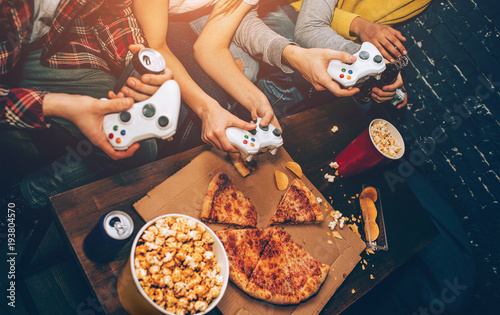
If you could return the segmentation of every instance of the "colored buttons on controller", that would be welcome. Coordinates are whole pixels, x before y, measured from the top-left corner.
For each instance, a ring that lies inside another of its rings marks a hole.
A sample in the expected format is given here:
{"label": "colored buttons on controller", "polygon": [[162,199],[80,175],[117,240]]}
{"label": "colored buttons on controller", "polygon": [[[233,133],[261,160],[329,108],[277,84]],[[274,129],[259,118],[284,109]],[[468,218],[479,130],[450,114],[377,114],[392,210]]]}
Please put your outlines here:
{"label": "colored buttons on controller", "polygon": [[348,80],[352,79],[350,78],[352,77],[348,75],[346,78]]}
{"label": "colored buttons on controller", "polygon": [[249,142],[247,140],[243,140],[243,144],[247,144]]}
{"label": "colored buttons on controller", "polygon": [[254,143],[250,143],[250,146],[253,147],[256,145]]}
{"label": "colored buttons on controller", "polygon": [[254,142],[256,141],[255,138],[251,138],[251,141]]}
{"label": "colored buttons on controller", "polygon": [[[130,112],[126,111],[122,111],[119,116],[119,117],[122,122],[126,122],[130,121],[131,117],[131,116]],[[119,128],[116,126],[117,129],[116,130]]]}
{"label": "colored buttons on controller", "polygon": [[111,132],[108,136],[109,139],[113,139],[114,138],[114,134],[112,133]]}
{"label": "colored buttons on controller", "polygon": [[384,60],[383,59],[381,55],[376,55],[373,60],[375,61],[373,62],[380,63]]}
{"label": "colored buttons on controller", "polygon": [[368,59],[370,55],[369,52],[365,51],[361,51],[359,54],[359,58],[363,60],[367,60]]}
{"label": "colored buttons on controller", "polygon": [[257,132],[257,130],[255,129],[251,130],[249,130],[250,134],[255,135]]}
{"label": "colored buttons on controller", "polygon": [[349,70],[348,73],[351,74],[354,72],[351,70]]}
{"label": "colored buttons on controller", "polygon": [[340,76],[340,78],[344,78],[344,74],[340,74],[339,78]]}
{"label": "colored buttons on controller", "polygon": [[347,69],[343,68],[342,67],[341,72],[346,72],[346,70]]}
{"label": "colored buttons on controller", "polygon": [[117,144],[120,144],[122,142],[121,138],[117,138],[116,141]]}
{"label": "colored buttons on controller", "polygon": [[244,138],[247,139],[250,137],[248,135],[244,135]]}
{"label": "colored buttons on controller", "polygon": [[269,129],[268,125],[267,127],[266,125],[265,127],[259,124],[260,129],[264,131],[268,131]]}
{"label": "colored buttons on controller", "polygon": [[281,136],[281,131],[280,130],[276,128],[276,129],[273,130],[273,134],[278,137]]}
{"label": "colored buttons on controller", "polygon": [[126,135],[126,131],[125,130],[121,130],[120,134],[123,136]]}
{"label": "colored buttons on controller", "polygon": [[116,125],[114,125],[113,128],[114,131],[117,131],[119,127]]}
{"label": "colored buttons on controller", "polygon": [[153,104],[149,103],[145,105],[144,105],[142,109],[142,111],[143,115],[147,118],[150,118],[154,116],[156,112],[155,106]]}
{"label": "colored buttons on controller", "polygon": [[158,123],[160,127],[166,127],[169,123],[169,119],[165,116],[160,116],[158,119]]}

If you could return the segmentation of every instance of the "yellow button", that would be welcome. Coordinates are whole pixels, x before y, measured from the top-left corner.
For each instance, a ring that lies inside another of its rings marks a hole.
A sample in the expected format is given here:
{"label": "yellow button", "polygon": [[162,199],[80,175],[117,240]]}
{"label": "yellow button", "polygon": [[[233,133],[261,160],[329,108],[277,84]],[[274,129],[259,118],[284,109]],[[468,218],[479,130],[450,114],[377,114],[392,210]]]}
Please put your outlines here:
{"label": "yellow button", "polygon": [[121,138],[117,138],[116,141],[116,143],[120,144],[122,142]]}
{"label": "yellow button", "polygon": [[256,145],[254,143],[250,143],[250,146],[253,147]]}
{"label": "yellow button", "polygon": [[351,76],[348,75],[346,78],[349,80],[351,79]]}

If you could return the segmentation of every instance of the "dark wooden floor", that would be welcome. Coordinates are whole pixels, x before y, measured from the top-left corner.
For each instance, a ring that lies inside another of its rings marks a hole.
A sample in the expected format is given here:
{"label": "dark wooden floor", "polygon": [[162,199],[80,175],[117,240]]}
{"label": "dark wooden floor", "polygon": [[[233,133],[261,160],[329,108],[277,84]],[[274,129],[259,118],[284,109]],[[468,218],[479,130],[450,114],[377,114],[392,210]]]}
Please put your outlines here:
{"label": "dark wooden floor", "polygon": [[[83,278],[81,273],[71,256],[68,248],[58,234],[54,224],[51,224],[46,235],[32,260],[33,269],[43,265],[48,261],[55,260],[55,264],[32,275],[26,277],[25,282],[30,295],[40,314],[100,314],[90,312],[88,299],[92,299],[92,294]],[[19,287],[19,278],[16,278],[15,308],[8,306],[6,298],[1,299],[6,302],[0,303],[0,314],[34,314],[28,310]],[[20,259],[28,241],[29,235],[16,235],[16,260]],[[9,265],[2,263],[0,268],[2,292],[7,292],[10,280],[6,277],[9,271]],[[7,242],[0,244],[0,253],[7,253]],[[3,256],[1,261],[5,261]]]}

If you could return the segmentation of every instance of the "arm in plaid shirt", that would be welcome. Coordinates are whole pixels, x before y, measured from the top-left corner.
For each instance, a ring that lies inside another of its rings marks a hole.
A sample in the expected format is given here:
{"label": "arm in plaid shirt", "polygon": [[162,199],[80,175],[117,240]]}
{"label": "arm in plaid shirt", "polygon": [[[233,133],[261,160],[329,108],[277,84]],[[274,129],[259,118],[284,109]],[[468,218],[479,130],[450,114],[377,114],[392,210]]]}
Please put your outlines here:
{"label": "arm in plaid shirt", "polygon": [[[69,0],[61,8],[52,25],[42,50],[41,61],[42,65],[53,68],[70,69],[78,69],[87,68],[98,69],[118,75],[129,60],[131,56],[128,50],[128,44],[146,44],[145,39],[130,8],[131,0]],[[0,76],[9,73],[20,58],[22,46],[26,44],[30,33],[29,29],[32,25],[31,11],[27,0],[8,1],[0,7],[0,28],[7,30],[0,32]],[[44,118],[42,104],[46,92],[30,89],[12,88],[0,84],[0,125],[8,124],[16,128],[44,128],[48,126]]]}

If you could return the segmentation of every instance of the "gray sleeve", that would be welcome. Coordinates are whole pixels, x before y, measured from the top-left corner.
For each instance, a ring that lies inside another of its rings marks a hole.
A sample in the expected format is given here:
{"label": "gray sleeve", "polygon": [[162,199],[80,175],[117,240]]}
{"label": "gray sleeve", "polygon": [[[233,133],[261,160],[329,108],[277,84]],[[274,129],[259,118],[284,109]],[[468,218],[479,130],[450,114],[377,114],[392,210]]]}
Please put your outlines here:
{"label": "gray sleeve", "polygon": [[300,46],[307,48],[327,48],[344,51],[353,54],[359,50],[360,45],[337,34],[331,27],[334,9],[338,0],[303,0],[301,8],[299,12],[295,28],[294,39]]}
{"label": "gray sleeve", "polygon": [[233,37],[233,41],[246,52],[252,56],[262,60],[266,63],[280,68],[286,73],[294,72],[293,70],[281,62],[282,53],[285,47],[290,44],[295,44],[269,28],[258,16],[257,10],[253,8],[242,20]]}

